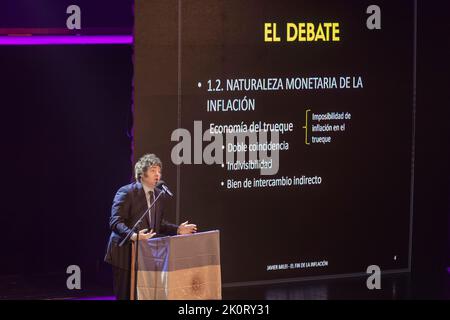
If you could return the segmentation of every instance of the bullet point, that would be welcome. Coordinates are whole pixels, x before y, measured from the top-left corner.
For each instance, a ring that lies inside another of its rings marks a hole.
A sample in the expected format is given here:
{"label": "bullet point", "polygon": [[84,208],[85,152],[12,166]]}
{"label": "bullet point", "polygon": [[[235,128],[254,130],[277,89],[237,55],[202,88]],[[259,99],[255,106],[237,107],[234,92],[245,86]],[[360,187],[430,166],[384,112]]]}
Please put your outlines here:
{"label": "bullet point", "polygon": [[200,89],[202,85],[201,82],[198,82],[198,86]]}
{"label": "bullet point", "polygon": [[224,186],[224,182],[221,182],[221,186]]}

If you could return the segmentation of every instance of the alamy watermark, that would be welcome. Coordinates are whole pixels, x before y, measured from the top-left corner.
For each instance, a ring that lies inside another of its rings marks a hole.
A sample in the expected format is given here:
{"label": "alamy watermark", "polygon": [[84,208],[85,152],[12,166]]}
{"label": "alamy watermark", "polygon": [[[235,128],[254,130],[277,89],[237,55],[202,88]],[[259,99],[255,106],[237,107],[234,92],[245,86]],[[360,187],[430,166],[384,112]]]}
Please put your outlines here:
{"label": "alamy watermark", "polygon": [[[280,162],[279,152],[284,148],[285,143],[280,143],[280,130],[269,130],[265,128],[261,128],[258,124],[253,123],[249,125],[242,123],[234,125],[219,125],[211,124],[207,130],[203,131],[202,121],[194,121],[194,134],[183,128],[179,128],[173,131],[171,137],[171,141],[179,142],[172,148],[171,157],[172,162],[177,165],[186,164],[203,164],[212,165],[216,164],[231,170],[236,170],[237,168],[256,169],[260,170],[261,175],[274,175],[278,173]],[[209,143],[203,148],[204,142]]]}

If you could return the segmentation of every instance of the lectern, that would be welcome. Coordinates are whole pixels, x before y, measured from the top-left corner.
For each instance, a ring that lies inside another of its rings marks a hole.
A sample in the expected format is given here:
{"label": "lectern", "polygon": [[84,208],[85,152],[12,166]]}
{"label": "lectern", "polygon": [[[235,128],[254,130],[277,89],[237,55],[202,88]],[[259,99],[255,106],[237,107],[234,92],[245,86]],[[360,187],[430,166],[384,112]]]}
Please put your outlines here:
{"label": "lectern", "polygon": [[[202,299],[221,299],[221,279],[219,230],[213,231],[144,240],[139,241],[138,250],[137,300],[176,300],[183,299],[187,300]],[[133,242],[131,276],[131,299],[134,300],[135,292],[135,266],[134,262],[135,244]]]}

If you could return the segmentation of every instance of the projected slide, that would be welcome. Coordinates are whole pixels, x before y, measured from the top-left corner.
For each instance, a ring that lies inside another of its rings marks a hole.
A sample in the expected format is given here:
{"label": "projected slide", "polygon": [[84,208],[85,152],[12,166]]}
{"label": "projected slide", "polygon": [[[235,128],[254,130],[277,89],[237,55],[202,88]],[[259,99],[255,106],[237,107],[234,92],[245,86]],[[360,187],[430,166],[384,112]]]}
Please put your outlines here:
{"label": "projected slide", "polygon": [[414,137],[415,17],[414,1],[265,1],[220,0],[162,1],[137,0],[135,8],[134,95],[134,120],[135,158],[149,152],[157,153],[164,161],[163,178],[175,192],[170,214],[180,222],[188,220],[198,224],[200,231],[220,229],[222,278],[223,283],[262,282],[295,278],[363,273],[371,265],[377,265],[384,271],[404,271],[410,268],[410,228],[412,212],[413,156]]}

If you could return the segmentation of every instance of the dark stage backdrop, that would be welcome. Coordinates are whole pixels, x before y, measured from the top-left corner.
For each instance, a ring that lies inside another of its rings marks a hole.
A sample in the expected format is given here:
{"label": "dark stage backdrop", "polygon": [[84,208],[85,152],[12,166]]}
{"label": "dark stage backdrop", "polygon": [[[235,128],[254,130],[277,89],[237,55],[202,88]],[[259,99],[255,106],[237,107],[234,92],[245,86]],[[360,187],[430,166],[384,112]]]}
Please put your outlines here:
{"label": "dark stage backdrop", "polygon": [[66,19],[70,16],[66,12],[67,8],[72,5],[77,5],[81,10],[81,30],[75,30],[74,32],[81,34],[87,33],[92,34],[114,34],[126,32],[127,33],[131,32],[133,24],[133,0],[122,0],[118,1],[100,0],[79,0],[75,1],[69,0],[2,0],[0,8],[0,32],[15,29],[14,34],[21,33],[20,28],[33,29],[38,33],[46,32],[51,34],[57,32],[71,33],[66,27]]}
{"label": "dark stage backdrop", "polygon": [[10,275],[25,276],[58,274],[59,288],[65,289],[66,267],[73,264],[81,267],[84,286],[88,279],[99,279],[107,268],[102,261],[109,232],[108,223],[112,200],[117,188],[129,182],[131,177],[132,73],[132,48],[127,45],[105,45],[101,46],[48,46],[0,47],[1,120],[2,154],[0,161],[2,206],[0,221],[2,228],[2,256],[0,266],[0,276]]}
{"label": "dark stage backdrop", "polygon": [[426,297],[439,297],[439,293],[446,289],[448,278],[446,266],[450,266],[449,226],[450,206],[450,154],[449,150],[450,142],[449,108],[450,94],[448,87],[449,50],[450,46],[446,32],[450,26],[449,13],[449,4],[438,1],[418,1],[418,43],[416,137],[416,167],[413,242],[412,276],[414,287],[414,292]]}

